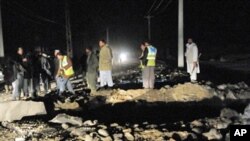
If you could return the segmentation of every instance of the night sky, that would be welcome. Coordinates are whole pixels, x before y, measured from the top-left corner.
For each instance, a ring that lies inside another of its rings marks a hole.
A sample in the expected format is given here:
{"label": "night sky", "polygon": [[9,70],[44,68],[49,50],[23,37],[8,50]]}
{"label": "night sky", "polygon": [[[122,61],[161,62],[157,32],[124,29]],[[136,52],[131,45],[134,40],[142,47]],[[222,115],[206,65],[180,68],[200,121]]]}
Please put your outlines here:
{"label": "night sky", "polygon": [[[147,38],[147,20],[144,18],[155,0],[69,0],[72,31],[73,45],[75,56],[79,57],[84,47],[89,46],[97,47],[99,39],[106,38],[106,28],[109,28],[110,36],[110,44],[112,48],[122,51],[125,50],[135,50],[139,51],[139,47],[140,43]],[[204,55],[204,56],[215,57],[219,55],[250,52],[249,46],[250,32],[250,0],[184,0],[184,19],[185,41],[188,37],[192,37]],[[31,50],[39,45],[49,51],[59,48],[63,50],[66,48],[65,39],[65,25],[64,0],[2,0],[2,12],[3,30],[5,50],[6,54],[10,55],[14,53],[17,47],[22,46],[26,49]],[[159,58],[164,58],[168,55],[177,56],[177,38],[178,16],[178,0],[164,0],[158,8],[151,10],[152,20],[152,44],[158,48],[159,52]],[[162,0],[157,0],[155,4],[159,4]]]}

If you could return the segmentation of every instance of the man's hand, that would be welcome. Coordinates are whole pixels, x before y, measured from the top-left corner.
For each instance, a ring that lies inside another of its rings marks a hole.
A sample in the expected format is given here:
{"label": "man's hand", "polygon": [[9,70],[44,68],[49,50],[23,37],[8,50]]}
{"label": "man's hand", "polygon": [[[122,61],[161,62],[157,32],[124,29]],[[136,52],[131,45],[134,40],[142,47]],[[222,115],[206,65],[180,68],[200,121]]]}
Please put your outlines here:
{"label": "man's hand", "polygon": [[22,62],[23,60],[23,62],[27,62],[27,58],[23,58]]}
{"label": "man's hand", "polygon": [[198,62],[193,62],[193,67],[197,67],[198,66]]}

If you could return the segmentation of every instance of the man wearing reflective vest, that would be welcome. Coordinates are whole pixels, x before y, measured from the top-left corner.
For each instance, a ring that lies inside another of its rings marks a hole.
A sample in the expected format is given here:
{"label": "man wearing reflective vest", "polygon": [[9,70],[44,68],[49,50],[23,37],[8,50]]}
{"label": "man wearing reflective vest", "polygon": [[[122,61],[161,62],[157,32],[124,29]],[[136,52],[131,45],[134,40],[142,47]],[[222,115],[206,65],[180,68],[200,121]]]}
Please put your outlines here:
{"label": "man wearing reflective vest", "polygon": [[150,44],[149,42],[145,42],[141,45],[143,46],[144,44],[144,48],[145,48],[143,53],[142,62],[144,67],[143,68],[142,75],[143,83],[143,87],[146,89],[152,89],[154,88],[155,78],[155,73],[154,73],[156,62],[157,49],[151,45]]}
{"label": "man wearing reflective vest", "polygon": [[71,59],[68,57],[63,55],[59,52],[60,53],[57,53],[56,57],[58,58],[59,62],[59,66],[57,74],[56,78],[57,77],[58,77],[58,81],[59,95],[61,95],[65,90],[67,86],[68,92],[69,90],[72,94],[76,94],[75,93],[73,89],[72,85],[69,79],[74,75],[74,72]]}

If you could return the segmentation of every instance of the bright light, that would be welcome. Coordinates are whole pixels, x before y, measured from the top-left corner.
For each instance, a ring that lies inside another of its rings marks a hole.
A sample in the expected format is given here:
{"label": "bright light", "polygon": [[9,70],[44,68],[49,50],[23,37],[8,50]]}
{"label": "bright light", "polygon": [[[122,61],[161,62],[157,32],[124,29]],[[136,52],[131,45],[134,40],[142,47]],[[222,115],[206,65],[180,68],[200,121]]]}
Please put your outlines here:
{"label": "bright light", "polygon": [[121,54],[120,54],[119,58],[121,62],[123,62],[127,61],[127,54],[123,53]]}

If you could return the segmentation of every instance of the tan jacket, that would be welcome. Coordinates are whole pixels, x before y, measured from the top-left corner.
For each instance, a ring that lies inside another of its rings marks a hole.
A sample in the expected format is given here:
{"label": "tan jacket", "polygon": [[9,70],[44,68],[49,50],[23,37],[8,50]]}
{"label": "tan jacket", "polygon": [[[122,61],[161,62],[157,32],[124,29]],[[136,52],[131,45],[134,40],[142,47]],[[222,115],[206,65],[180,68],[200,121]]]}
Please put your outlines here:
{"label": "tan jacket", "polygon": [[110,48],[106,45],[100,49],[99,60],[99,70],[102,71],[112,70],[112,59],[113,55],[112,57],[112,52],[111,48]]}

